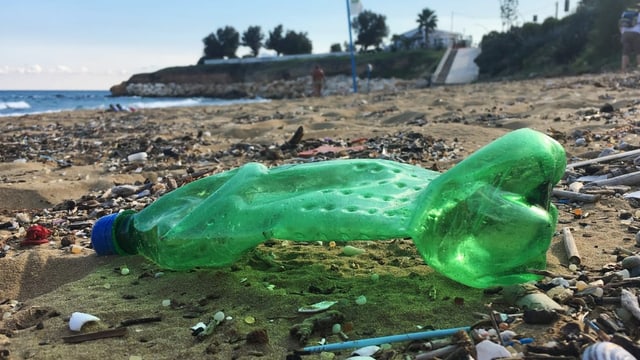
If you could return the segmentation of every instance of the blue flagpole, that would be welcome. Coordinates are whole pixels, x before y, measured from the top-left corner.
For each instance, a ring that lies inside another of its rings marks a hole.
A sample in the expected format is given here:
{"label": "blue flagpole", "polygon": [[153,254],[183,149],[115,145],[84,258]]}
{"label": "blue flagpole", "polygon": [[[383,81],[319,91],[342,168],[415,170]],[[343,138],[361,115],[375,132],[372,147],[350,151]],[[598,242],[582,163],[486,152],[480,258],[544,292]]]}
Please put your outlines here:
{"label": "blue flagpole", "polygon": [[354,93],[357,93],[356,69],[356,66],[354,53],[354,49],[352,37],[352,33],[350,5],[350,0],[346,0],[348,20],[349,38],[350,51],[351,61],[352,73],[353,89]]}

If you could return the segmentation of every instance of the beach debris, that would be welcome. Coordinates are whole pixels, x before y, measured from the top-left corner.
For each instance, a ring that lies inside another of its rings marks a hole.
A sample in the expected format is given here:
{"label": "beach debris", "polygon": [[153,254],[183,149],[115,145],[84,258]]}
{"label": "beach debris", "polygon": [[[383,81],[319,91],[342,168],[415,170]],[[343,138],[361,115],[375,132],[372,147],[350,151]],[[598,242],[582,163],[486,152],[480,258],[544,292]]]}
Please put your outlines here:
{"label": "beach debris", "polygon": [[128,267],[126,265],[122,265],[124,266],[121,266],[119,271],[121,275],[125,276],[128,275],[129,275],[130,271]]}
{"label": "beach debris", "polygon": [[190,328],[192,332],[192,336],[197,336],[204,332],[206,330],[207,326],[204,322],[198,322],[198,323]]}
{"label": "beach debris", "polygon": [[351,245],[346,245],[348,246],[344,246],[342,250],[342,254],[348,256],[354,256],[362,254],[366,252],[364,249],[356,247]]}
{"label": "beach debris", "polygon": [[[300,351],[307,354],[324,351],[333,351],[354,348],[366,347],[366,346],[383,344],[399,342],[437,338],[452,336],[457,334],[460,338],[467,339],[469,338],[466,334],[472,327],[460,327],[458,328],[453,328],[401,334],[366,339],[362,339],[330,344],[325,344],[305,347]],[[463,336],[460,332],[465,333]]]}
{"label": "beach debris", "polygon": [[138,153],[134,153],[127,156],[127,161],[131,163],[140,162],[144,162],[147,160],[148,156],[149,155],[145,152],[136,152]]}
{"label": "beach debris", "polygon": [[73,312],[69,320],[69,329],[72,331],[81,331],[82,327],[87,323],[100,321],[100,318],[90,314],[81,312]]}
{"label": "beach debris", "polygon": [[279,147],[283,150],[289,149],[293,149],[297,147],[298,145],[302,141],[304,134],[304,130],[303,126],[299,126],[295,132],[289,140]]}
{"label": "beach debris", "polygon": [[341,312],[333,310],[328,310],[328,311],[314,315],[306,319],[301,323],[293,325],[289,330],[290,335],[296,339],[301,344],[306,344],[310,337],[315,332],[331,333],[330,332],[334,324],[339,323],[343,323],[346,317]]}
{"label": "beach debris", "polygon": [[162,317],[158,316],[153,316],[155,317],[147,317],[130,319],[122,320],[120,324],[123,327],[154,322],[158,322],[162,321]]}
{"label": "beach debris", "polygon": [[507,348],[488,339],[484,339],[475,345],[475,349],[477,354],[477,360],[488,360],[496,358],[508,358],[512,355]]}
{"label": "beach debris", "polygon": [[616,360],[634,360],[637,358],[622,347],[612,342],[605,341],[603,342],[598,342],[591,345],[586,348],[582,355],[582,360],[601,360],[605,359]]}
{"label": "beach debris", "polygon": [[576,245],[575,240],[571,232],[570,228],[564,226],[562,230],[563,234],[563,241],[568,260],[570,264],[580,265],[581,259]]}
{"label": "beach debris", "polygon": [[224,311],[218,311],[211,317],[208,323],[200,322],[195,325],[191,328],[193,336],[197,336],[202,337],[212,334],[214,329],[218,326],[225,321],[226,317]]}
{"label": "beach debris", "polygon": [[333,153],[342,156],[346,155],[348,151],[361,151],[365,150],[365,147],[360,145],[348,147],[342,147],[330,145],[322,145],[318,147],[313,149],[312,149],[299,152],[298,155],[301,157],[311,157],[320,154],[324,154]]}
{"label": "beach debris", "polygon": [[503,289],[503,296],[507,302],[518,306],[523,309],[553,311],[565,312],[564,308],[539,289],[532,283],[525,283],[516,285],[508,286]]}
{"label": "beach debris", "polygon": [[621,294],[620,300],[622,307],[628,311],[638,320],[640,320],[640,307],[638,299],[635,294],[628,290],[624,288],[620,290]]}
{"label": "beach debris", "polygon": [[374,345],[370,345],[358,349],[353,351],[350,356],[372,356],[381,351],[382,350],[380,346]]}
{"label": "beach debris", "polygon": [[32,225],[27,229],[25,238],[20,244],[21,246],[25,246],[38,245],[45,244],[49,242],[48,238],[51,234],[51,231],[45,227],[41,225]]}
{"label": "beach debris", "polygon": [[325,311],[337,303],[337,301],[322,301],[320,302],[298,308],[298,312],[303,313],[316,313],[320,312]]}
{"label": "beach debris", "polygon": [[128,331],[126,327],[120,327],[118,328],[110,329],[89,333],[67,336],[61,337],[65,343],[77,343],[94,340],[113,337],[122,337],[126,335]]}
{"label": "beach debris", "polygon": [[345,341],[349,339],[348,335],[342,330],[342,325],[338,323],[337,323],[333,325],[331,330],[333,334],[335,334],[339,336],[343,341]]}

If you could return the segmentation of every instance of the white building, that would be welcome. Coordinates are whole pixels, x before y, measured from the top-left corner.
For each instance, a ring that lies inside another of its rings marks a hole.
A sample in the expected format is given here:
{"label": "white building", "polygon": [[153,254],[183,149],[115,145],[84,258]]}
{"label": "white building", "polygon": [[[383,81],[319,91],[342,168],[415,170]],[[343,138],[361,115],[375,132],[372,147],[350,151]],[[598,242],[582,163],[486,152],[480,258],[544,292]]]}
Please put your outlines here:
{"label": "white building", "polygon": [[399,48],[406,47],[411,49],[420,48],[438,48],[461,47],[471,46],[472,40],[471,36],[464,37],[462,34],[458,33],[445,31],[436,29],[429,33],[426,46],[425,47],[423,33],[417,28],[399,35],[399,39],[392,41],[391,45]]}

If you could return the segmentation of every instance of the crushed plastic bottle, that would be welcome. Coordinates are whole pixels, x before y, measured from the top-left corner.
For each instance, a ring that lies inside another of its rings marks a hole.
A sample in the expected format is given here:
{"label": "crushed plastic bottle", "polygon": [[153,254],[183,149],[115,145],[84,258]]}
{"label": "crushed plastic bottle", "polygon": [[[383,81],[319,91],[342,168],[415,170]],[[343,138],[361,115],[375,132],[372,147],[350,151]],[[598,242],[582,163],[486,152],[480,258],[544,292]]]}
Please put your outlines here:
{"label": "crushed plastic bottle", "polygon": [[93,246],[98,254],[141,254],[161,266],[177,270],[198,267],[223,267],[231,264],[244,254],[266,240],[277,239],[296,241],[332,241],[379,240],[411,237],[427,264],[447,277],[469,286],[481,288],[499,285],[515,284],[537,279],[528,269],[543,269],[546,265],[546,254],[557,222],[557,209],[549,202],[553,186],[565,173],[566,159],[563,147],[547,135],[528,129],[521,129],[507,134],[479,150],[443,174],[407,164],[377,159],[352,159],[279,166],[270,169],[258,163],[252,163],[190,183],[163,196],[140,212],[126,211],[99,218],[92,231]]}

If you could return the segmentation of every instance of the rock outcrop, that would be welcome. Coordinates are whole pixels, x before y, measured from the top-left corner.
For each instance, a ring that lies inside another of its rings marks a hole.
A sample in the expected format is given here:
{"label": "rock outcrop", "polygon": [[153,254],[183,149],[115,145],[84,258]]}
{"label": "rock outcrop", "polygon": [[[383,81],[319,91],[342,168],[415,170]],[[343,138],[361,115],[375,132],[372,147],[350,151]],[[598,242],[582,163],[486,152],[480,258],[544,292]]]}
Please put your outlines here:
{"label": "rock outcrop", "polygon": [[[351,63],[347,57],[328,57],[316,61],[300,60],[224,63],[213,65],[200,65],[166,68],[152,73],[136,74],[126,81],[110,88],[113,96],[180,97],[210,97],[226,99],[262,97],[271,99],[294,98],[309,96],[311,92],[311,71],[316,63],[323,67],[327,80],[324,93],[329,94],[351,93],[353,88]],[[366,91],[367,87],[372,91],[388,88],[402,88],[408,86],[426,86],[425,74],[433,67],[432,63],[413,53],[409,53],[402,56],[394,57],[384,61],[372,60],[373,69],[378,69],[372,76],[385,78],[367,79],[367,62],[359,62],[356,67],[360,91]],[[394,73],[400,73],[407,78],[420,79],[416,81],[409,81],[393,79]]]}
{"label": "rock outcrop", "polygon": [[[309,76],[288,80],[279,80],[268,82],[239,82],[235,83],[215,82],[171,82],[167,83],[157,82],[132,82],[132,80],[116,85],[111,88],[112,95],[117,96],[174,97],[208,97],[224,99],[252,98],[283,99],[298,98],[311,96],[311,80]],[[410,81],[394,79],[358,79],[358,87],[360,92],[375,91],[388,91],[427,86],[428,81]],[[350,94],[353,90],[353,78],[343,75],[328,77],[323,91],[324,95],[343,94]]]}

